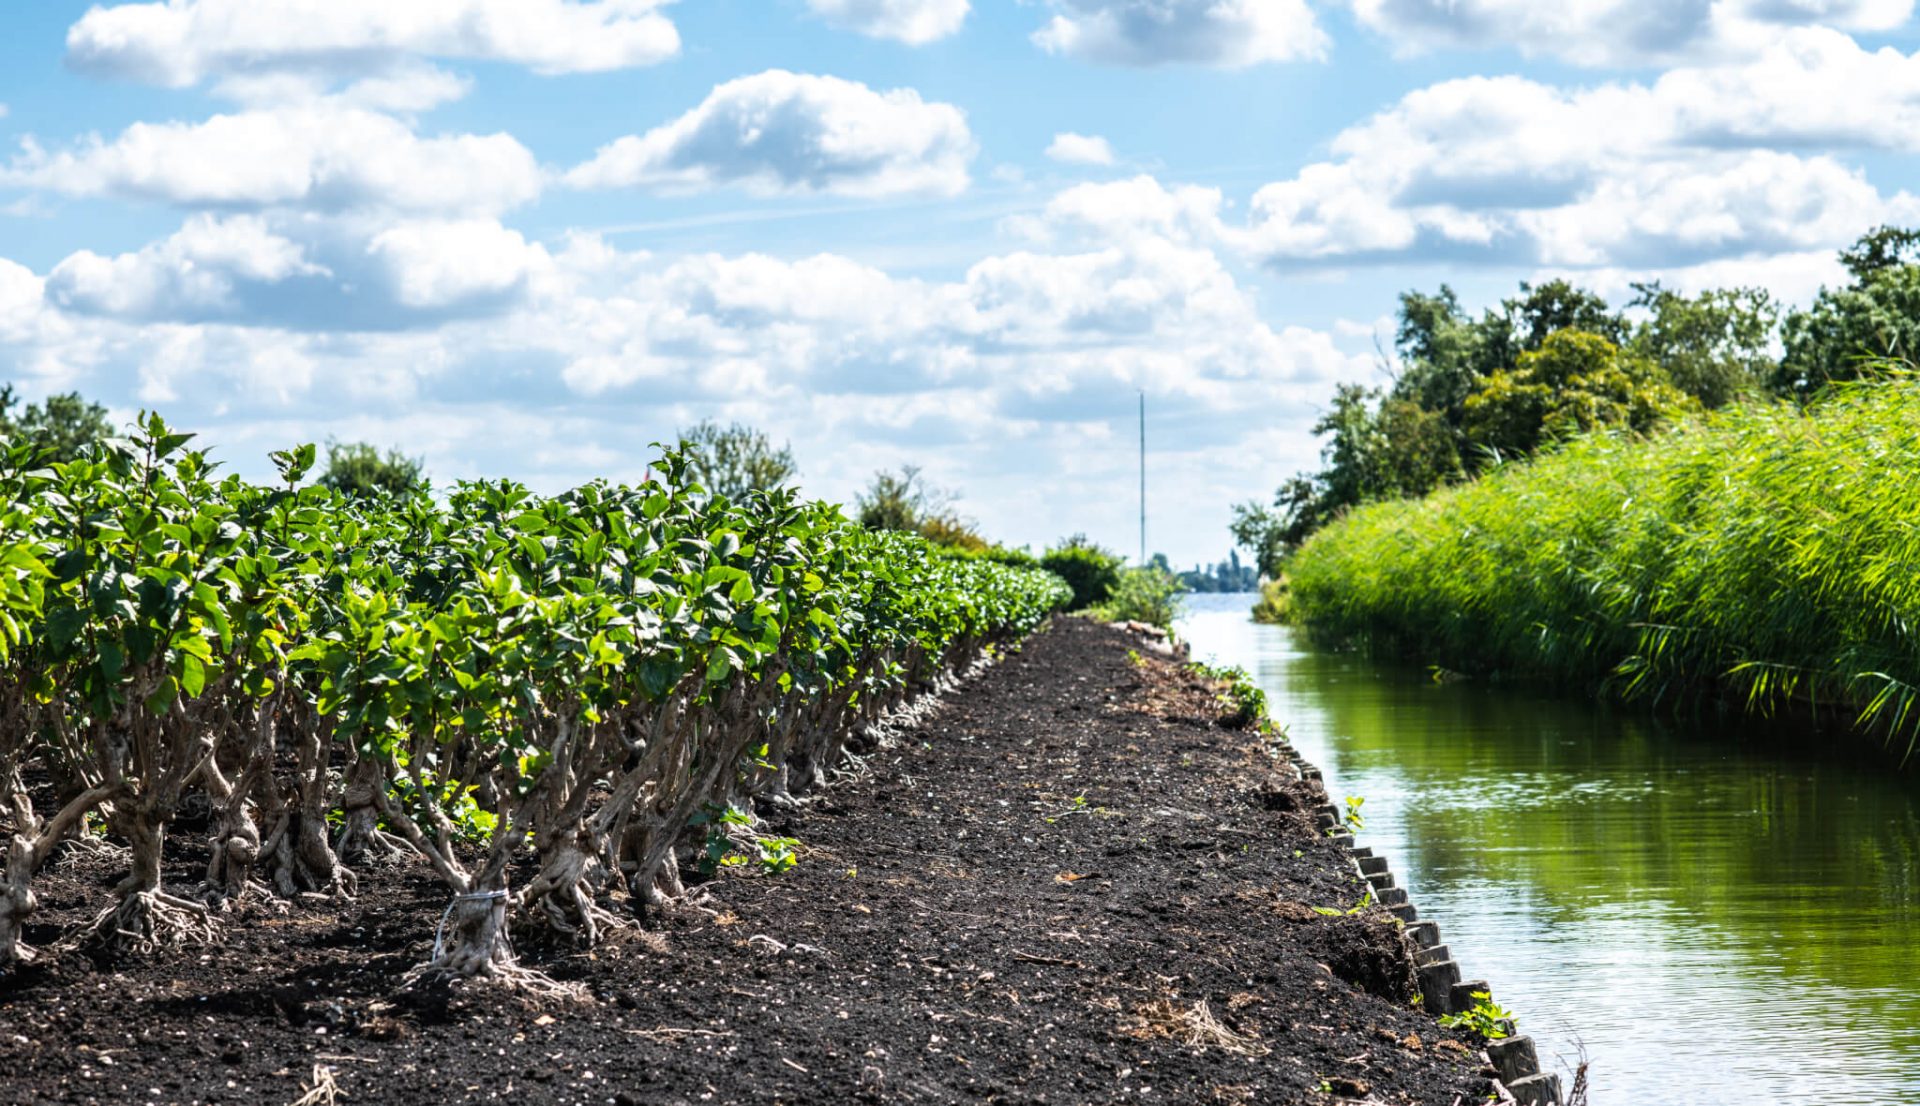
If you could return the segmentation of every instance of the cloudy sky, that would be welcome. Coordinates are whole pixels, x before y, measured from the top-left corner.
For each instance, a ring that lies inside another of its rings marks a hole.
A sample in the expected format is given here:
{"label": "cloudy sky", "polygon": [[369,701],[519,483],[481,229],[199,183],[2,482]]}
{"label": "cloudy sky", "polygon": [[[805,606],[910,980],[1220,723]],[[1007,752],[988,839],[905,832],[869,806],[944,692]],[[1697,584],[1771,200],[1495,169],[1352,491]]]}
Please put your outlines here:
{"label": "cloudy sky", "polygon": [[1567,274],[1609,293],[1650,276],[1684,287],[1757,282],[1798,303],[1836,276],[1832,251],[1879,222],[1920,222],[1911,156],[1920,143],[1920,34],[1911,0],[487,0],[191,0],[94,6],[37,0],[8,4],[0,50],[0,375],[30,398],[76,388],[126,416],[148,406],[197,431],[238,471],[264,475],[267,451],[302,440],[370,440],[424,455],[436,479],[512,475],[544,489],[643,473],[651,442],[704,417],[747,420],[791,441],[809,491],[849,498],[876,468],[918,463],[993,537],[1038,545],[1078,530],[1129,552],[1135,547],[1135,404],[1144,391],[1151,424],[1150,544],[1183,564],[1224,555],[1228,509],[1316,458],[1308,427],[1339,381],[1373,381],[1397,291],[1449,282],[1478,306],[1541,274]]}

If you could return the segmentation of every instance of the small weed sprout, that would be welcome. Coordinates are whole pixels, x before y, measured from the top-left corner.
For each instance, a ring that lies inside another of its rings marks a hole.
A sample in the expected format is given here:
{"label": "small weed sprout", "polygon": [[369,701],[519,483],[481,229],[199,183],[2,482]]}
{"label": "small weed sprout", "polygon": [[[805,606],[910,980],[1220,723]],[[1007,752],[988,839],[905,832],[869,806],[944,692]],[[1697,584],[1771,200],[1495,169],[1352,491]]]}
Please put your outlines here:
{"label": "small weed sprout", "polygon": [[1237,667],[1218,667],[1200,663],[1188,664],[1189,671],[1205,679],[1224,685],[1216,692],[1216,701],[1223,710],[1219,721],[1224,726],[1237,729],[1257,727],[1262,734],[1270,734],[1274,728],[1267,716],[1267,703],[1265,694],[1244,669]]}
{"label": "small weed sprout", "polygon": [[1146,668],[1147,662],[1143,655],[1136,649],[1129,649],[1127,655],[1128,664],[1136,668]]}
{"label": "small weed sprout", "polygon": [[798,862],[796,851],[799,845],[798,840],[790,837],[765,837],[756,842],[760,869],[766,874],[773,875],[781,874],[794,868]]}
{"label": "small weed sprout", "polygon": [[745,858],[735,854],[736,843],[726,827],[747,827],[752,823],[747,814],[731,806],[725,807],[710,804],[691,818],[691,825],[707,827],[700,863],[702,873],[711,876],[722,867],[736,867],[745,863]]}
{"label": "small weed sprout", "polygon": [[1337,917],[1358,915],[1375,903],[1371,889],[1356,902],[1353,907],[1344,910],[1336,907],[1313,907],[1314,912],[1321,915]]}
{"label": "small weed sprout", "polygon": [[1518,1021],[1511,1012],[1493,1002],[1489,991],[1472,992],[1473,1006],[1463,1013],[1441,1016],[1438,1023],[1447,1028],[1464,1028],[1489,1040],[1496,1040],[1509,1037]]}
{"label": "small weed sprout", "polygon": [[1365,801],[1363,797],[1355,796],[1347,796],[1344,800],[1346,811],[1344,818],[1344,823],[1351,832],[1358,833],[1364,826],[1364,819],[1360,812]]}
{"label": "small weed sprout", "polygon": [[1098,813],[1105,813],[1104,808],[1097,810],[1089,806],[1088,801],[1084,795],[1079,795],[1072,798],[1068,807],[1043,816],[1043,821],[1049,825],[1056,824],[1059,819],[1076,815],[1092,815]]}

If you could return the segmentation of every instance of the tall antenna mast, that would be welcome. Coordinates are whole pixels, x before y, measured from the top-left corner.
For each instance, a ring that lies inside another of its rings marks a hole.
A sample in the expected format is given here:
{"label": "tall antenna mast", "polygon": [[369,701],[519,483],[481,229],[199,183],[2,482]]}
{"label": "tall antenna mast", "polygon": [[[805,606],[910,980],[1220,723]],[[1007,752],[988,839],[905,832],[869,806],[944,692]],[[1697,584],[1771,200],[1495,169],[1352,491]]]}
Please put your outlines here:
{"label": "tall antenna mast", "polygon": [[1146,438],[1144,389],[1139,393],[1140,479],[1140,541],[1139,564],[1144,567],[1147,563],[1146,542],[1147,511],[1146,504]]}

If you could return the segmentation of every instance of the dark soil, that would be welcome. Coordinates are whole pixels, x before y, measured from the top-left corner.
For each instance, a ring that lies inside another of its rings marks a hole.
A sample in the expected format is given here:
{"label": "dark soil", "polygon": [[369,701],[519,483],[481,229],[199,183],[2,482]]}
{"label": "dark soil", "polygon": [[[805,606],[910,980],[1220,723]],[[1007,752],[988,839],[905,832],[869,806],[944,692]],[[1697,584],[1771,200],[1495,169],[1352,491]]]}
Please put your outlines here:
{"label": "dark soil", "polygon": [[[536,1006],[486,984],[402,994],[399,977],[426,957],[446,895],[422,864],[363,871],[358,900],[251,906],[225,916],[225,944],[152,960],[100,964],[72,952],[0,981],[0,1103],[294,1103],[329,1068],[338,1103],[1108,1103],[1324,1103],[1346,1098],[1445,1105],[1484,1101],[1489,1084],[1471,1040],[1410,1009],[1413,961],[1399,928],[1378,910],[1332,918],[1311,908],[1352,906],[1363,894],[1347,853],[1313,829],[1318,786],[1281,779],[1256,732],[1223,728],[1213,690],[1166,661],[1128,659],[1142,643],[1107,627],[1061,618],[799,812],[771,817],[768,830],[803,841],[799,867],[779,876],[731,870],[709,885],[708,913],[690,907],[613,937],[590,954],[522,948],[525,961],[592,990],[593,1003]],[[64,857],[40,880],[42,943],[100,909],[117,874],[109,857]],[[171,885],[193,888],[206,853],[194,833],[172,837]]]}

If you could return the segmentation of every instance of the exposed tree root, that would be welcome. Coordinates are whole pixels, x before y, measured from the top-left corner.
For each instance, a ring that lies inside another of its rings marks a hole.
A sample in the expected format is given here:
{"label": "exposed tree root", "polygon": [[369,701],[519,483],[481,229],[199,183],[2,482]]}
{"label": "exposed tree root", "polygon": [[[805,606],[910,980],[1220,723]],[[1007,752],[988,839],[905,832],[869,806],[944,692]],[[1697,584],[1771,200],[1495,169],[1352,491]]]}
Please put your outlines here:
{"label": "exposed tree root", "polygon": [[598,882],[599,861],[577,841],[548,848],[540,874],[518,895],[518,901],[530,920],[550,933],[583,947],[589,947],[598,941],[602,928],[618,928],[628,924],[617,915],[599,906],[588,888]]}
{"label": "exposed tree root", "polygon": [[687,891],[682,879],[677,858],[670,850],[651,879],[632,888],[632,894],[651,908],[661,907],[686,899]]}
{"label": "exposed tree root", "polygon": [[218,930],[209,908],[202,904],[174,896],[161,889],[129,892],[122,901],[104,911],[69,941],[75,947],[92,947],[143,956],[170,949],[217,942]]}
{"label": "exposed tree root", "polygon": [[293,899],[304,891],[351,898],[357,890],[357,876],[342,865],[327,839],[324,818],[316,818],[291,806],[286,808],[261,851],[271,869],[273,884],[283,898]]}
{"label": "exposed tree root", "polygon": [[[27,878],[11,879],[0,885],[0,965],[11,963],[31,963],[37,953],[21,939],[26,919],[38,908],[38,901]],[[24,878],[23,850],[16,846],[16,854],[13,863],[20,868]]]}
{"label": "exposed tree root", "polygon": [[244,898],[249,890],[266,888],[252,877],[254,866],[260,856],[261,841],[258,829],[243,808],[226,819],[228,823],[216,837],[207,869],[205,894],[215,904]]}
{"label": "exposed tree root", "polygon": [[402,986],[449,982],[465,979],[483,979],[541,999],[586,1000],[588,992],[578,985],[563,983],[517,963],[508,937],[507,918],[510,893],[502,889],[466,893],[456,896],[447,909],[436,936],[434,952],[431,960],[408,971]]}
{"label": "exposed tree root", "polygon": [[789,764],[783,763],[771,780],[756,797],[757,804],[771,810],[790,811],[797,809],[800,802],[790,789],[789,782],[791,777]]}
{"label": "exposed tree root", "polygon": [[[57,850],[89,841],[84,834],[87,817],[101,804],[119,793],[116,787],[95,787],[71,798],[53,818],[43,821],[37,817],[29,800],[20,789],[18,774],[10,772],[12,831],[6,839],[6,868],[0,875],[0,965],[31,961],[36,952],[23,942],[26,920],[40,905],[30,886],[37,869]],[[77,832],[82,836],[69,840],[69,835]]]}
{"label": "exposed tree root", "polygon": [[56,869],[81,860],[95,860],[127,864],[131,850],[125,845],[115,843],[102,836],[82,832],[61,842],[52,864]]}
{"label": "exposed tree root", "polygon": [[343,825],[333,847],[341,863],[350,866],[363,866],[370,861],[392,861],[410,858],[419,855],[403,838],[380,829],[378,823],[382,812],[374,790],[386,786],[383,766],[374,761],[360,760],[353,767],[342,799]]}
{"label": "exposed tree root", "polygon": [[342,864],[351,867],[364,867],[376,863],[389,863],[415,858],[420,855],[403,838],[380,829],[376,826],[377,812],[354,812],[348,816],[347,822],[335,843],[334,849]]}

